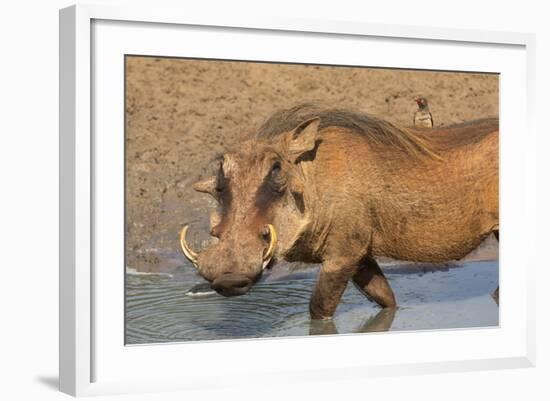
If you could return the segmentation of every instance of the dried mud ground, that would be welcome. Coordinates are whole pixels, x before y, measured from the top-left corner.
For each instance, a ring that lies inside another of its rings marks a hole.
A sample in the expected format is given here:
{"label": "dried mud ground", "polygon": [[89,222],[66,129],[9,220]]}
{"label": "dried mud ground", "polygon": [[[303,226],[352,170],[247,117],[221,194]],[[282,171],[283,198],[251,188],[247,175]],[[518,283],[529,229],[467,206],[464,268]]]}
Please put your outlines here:
{"label": "dried mud ground", "polygon": [[[382,69],[196,60],[126,56],[126,125],[125,130],[126,152],[126,258],[128,267],[143,272],[175,271],[185,263],[178,253],[177,233],[184,223],[193,223],[193,231],[189,241],[200,247],[208,237],[208,211],[215,206],[208,196],[191,191],[190,186],[203,172],[209,160],[217,154],[237,144],[242,137],[253,131],[274,111],[303,102],[314,101],[340,108],[350,108],[376,115],[403,125],[411,125],[416,105],[413,100],[416,95],[428,98],[436,126],[498,115],[498,75]],[[494,240],[489,240],[469,258],[474,259],[494,259],[499,254]]]}

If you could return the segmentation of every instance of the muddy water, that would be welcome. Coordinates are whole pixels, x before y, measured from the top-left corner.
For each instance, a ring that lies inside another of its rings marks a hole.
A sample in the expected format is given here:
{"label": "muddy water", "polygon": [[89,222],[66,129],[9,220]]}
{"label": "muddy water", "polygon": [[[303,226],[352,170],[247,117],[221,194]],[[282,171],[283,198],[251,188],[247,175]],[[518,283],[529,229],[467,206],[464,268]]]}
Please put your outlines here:
{"label": "muddy water", "polygon": [[498,326],[499,319],[498,307],[490,295],[498,284],[498,261],[465,262],[458,266],[445,267],[398,265],[383,266],[400,306],[396,311],[382,309],[367,300],[351,283],[348,287],[331,323],[310,322],[308,311],[309,297],[314,286],[317,268],[296,272],[284,266],[274,268],[245,296],[226,298],[206,290],[203,281],[190,266],[185,266],[170,274],[126,274],[126,344],[132,344],[288,336],[379,331],[439,329]]}

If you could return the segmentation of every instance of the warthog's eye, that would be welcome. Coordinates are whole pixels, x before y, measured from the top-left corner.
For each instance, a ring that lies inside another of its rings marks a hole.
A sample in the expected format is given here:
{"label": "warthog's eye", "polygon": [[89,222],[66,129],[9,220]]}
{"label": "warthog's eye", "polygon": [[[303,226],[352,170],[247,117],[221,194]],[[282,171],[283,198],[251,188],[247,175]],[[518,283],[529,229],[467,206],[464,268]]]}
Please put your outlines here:
{"label": "warthog's eye", "polygon": [[277,192],[283,192],[285,187],[285,178],[282,172],[282,169],[280,161],[276,161],[273,165],[269,174],[269,179],[270,185],[273,190]]}
{"label": "warthog's eye", "polygon": [[222,193],[225,187],[225,181],[223,169],[223,165],[221,163],[220,166],[217,172],[216,177],[216,184],[215,189],[217,193]]}
{"label": "warthog's eye", "polygon": [[261,212],[262,211],[266,210],[273,202],[281,198],[285,191],[286,187],[286,180],[284,172],[282,170],[282,166],[280,161],[275,161],[264,178],[257,191],[255,203]]}
{"label": "warthog's eye", "polygon": [[280,161],[276,161],[273,165],[271,171],[272,178],[273,177],[275,177],[280,174],[281,170],[281,165]]}
{"label": "warthog's eye", "polygon": [[224,187],[224,185],[223,180],[217,180],[215,190],[219,193],[223,191]]}

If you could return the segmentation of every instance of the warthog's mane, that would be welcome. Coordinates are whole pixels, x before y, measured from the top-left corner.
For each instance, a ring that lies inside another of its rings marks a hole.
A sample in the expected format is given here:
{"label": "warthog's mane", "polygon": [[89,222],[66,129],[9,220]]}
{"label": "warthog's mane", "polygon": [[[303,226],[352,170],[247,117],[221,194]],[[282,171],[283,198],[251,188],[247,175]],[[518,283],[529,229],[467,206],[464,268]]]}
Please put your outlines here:
{"label": "warthog's mane", "polygon": [[395,146],[413,155],[427,155],[438,158],[437,154],[429,148],[424,141],[408,129],[376,117],[360,112],[343,109],[329,109],[313,103],[305,103],[291,108],[278,111],[268,118],[253,136],[258,139],[274,139],[282,134],[290,131],[302,123],[311,119],[320,118],[320,130],[330,127],[337,127],[344,128],[343,134],[348,133],[358,134],[362,136],[371,144],[378,145]]}

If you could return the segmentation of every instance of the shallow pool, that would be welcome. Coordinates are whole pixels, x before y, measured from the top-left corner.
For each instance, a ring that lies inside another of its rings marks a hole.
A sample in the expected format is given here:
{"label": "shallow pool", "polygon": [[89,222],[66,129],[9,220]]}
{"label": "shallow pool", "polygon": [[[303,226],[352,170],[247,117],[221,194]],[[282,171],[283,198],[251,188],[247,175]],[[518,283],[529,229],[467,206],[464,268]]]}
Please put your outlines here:
{"label": "shallow pool", "polygon": [[395,293],[399,306],[398,310],[384,310],[367,300],[353,285],[349,284],[332,322],[313,322],[309,320],[308,302],[315,283],[318,268],[296,271],[285,266],[275,267],[244,296],[227,298],[214,293],[204,293],[199,290],[196,295],[189,295],[187,291],[204,282],[190,266],[184,266],[172,274],[126,274],[126,344],[133,344],[289,336],[382,331],[440,329],[497,326],[499,322],[499,309],[491,294],[498,285],[498,261],[463,263],[455,266],[427,267],[402,264],[389,264],[382,267]]}

